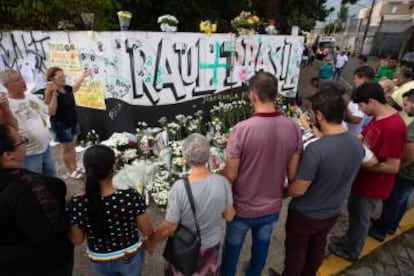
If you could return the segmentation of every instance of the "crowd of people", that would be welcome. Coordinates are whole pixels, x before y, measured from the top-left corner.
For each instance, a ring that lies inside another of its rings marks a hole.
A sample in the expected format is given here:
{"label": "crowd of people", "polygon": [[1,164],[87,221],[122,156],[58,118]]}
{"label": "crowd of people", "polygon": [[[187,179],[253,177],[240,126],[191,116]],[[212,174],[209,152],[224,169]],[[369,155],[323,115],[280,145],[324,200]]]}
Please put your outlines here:
{"label": "crowd of people", "polygon": [[[175,182],[170,192],[165,218],[157,227],[153,226],[144,197],[134,189],[120,190],[112,187],[116,160],[114,152],[106,146],[96,145],[88,148],[83,157],[84,171],[76,167],[75,146],[79,128],[73,95],[88,75],[86,70],[72,87],[65,84],[64,70],[55,67],[48,69],[44,103],[27,92],[23,78],[17,71],[7,70],[0,72],[0,80],[9,92],[0,96],[0,218],[3,222],[0,232],[0,273],[6,275],[72,275],[74,247],[86,241],[86,254],[96,275],[141,275],[146,252],[151,254],[159,242],[174,234],[181,225],[195,232],[198,228],[201,239],[197,270],[192,275],[236,275],[239,258],[247,233],[251,231],[252,241],[249,261],[242,266],[244,275],[261,275],[265,267],[273,230],[279,218],[283,198],[290,197],[286,226],[284,275],[315,275],[324,258],[328,235],[335,224],[344,203],[348,201],[349,225],[344,237],[332,237],[328,245],[330,252],[349,261],[357,261],[368,235],[380,241],[396,231],[407,206],[408,197],[414,188],[414,124],[411,119],[414,114],[414,84],[412,70],[405,68],[396,69],[393,59],[385,60],[376,72],[360,57],[363,64],[354,71],[355,89],[350,95],[338,80],[320,82],[318,92],[309,98],[310,106],[302,122],[317,138],[304,147],[300,127],[276,109],[275,103],[278,87],[277,79],[270,73],[258,72],[249,81],[248,94],[255,113],[248,119],[240,122],[233,127],[225,152],[227,162],[220,174],[211,173],[207,165],[210,154],[209,141],[200,134],[193,134],[184,139],[182,153],[190,169],[186,177]],[[68,177],[85,180],[84,191],[65,202],[66,184],[57,176],[49,144],[49,125],[46,114],[50,115],[50,125],[60,145]],[[165,275],[184,275],[172,262],[165,262]],[[347,60],[343,57],[335,66],[335,76],[340,77]],[[377,219],[372,219],[374,209],[379,202],[383,202],[382,215]],[[190,183],[195,211],[188,197],[185,183]],[[224,241],[220,241],[222,220],[226,220]],[[274,269],[269,269],[269,275],[279,275]]]}

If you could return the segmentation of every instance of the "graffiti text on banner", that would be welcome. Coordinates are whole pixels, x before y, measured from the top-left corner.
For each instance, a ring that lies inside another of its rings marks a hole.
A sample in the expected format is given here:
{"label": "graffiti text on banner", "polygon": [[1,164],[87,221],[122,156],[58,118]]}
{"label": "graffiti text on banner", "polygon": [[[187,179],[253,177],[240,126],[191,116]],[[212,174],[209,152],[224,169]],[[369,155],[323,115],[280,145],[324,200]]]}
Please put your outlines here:
{"label": "graffiti text on banner", "polygon": [[100,80],[105,98],[114,98],[129,104],[145,106],[166,105],[186,102],[191,100],[238,87],[257,71],[270,72],[277,77],[281,94],[291,97],[296,95],[299,76],[299,67],[303,46],[303,38],[296,36],[279,36],[257,35],[236,37],[230,34],[214,34],[209,36],[197,33],[164,33],[126,32],[67,32],[15,31],[13,32],[0,32],[0,59],[4,67],[20,70],[28,55],[33,54],[37,58],[30,69],[37,72],[44,72],[47,67],[54,66],[63,67],[68,75],[67,82],[71,86],[82,68],[90,68],[94,80]]}

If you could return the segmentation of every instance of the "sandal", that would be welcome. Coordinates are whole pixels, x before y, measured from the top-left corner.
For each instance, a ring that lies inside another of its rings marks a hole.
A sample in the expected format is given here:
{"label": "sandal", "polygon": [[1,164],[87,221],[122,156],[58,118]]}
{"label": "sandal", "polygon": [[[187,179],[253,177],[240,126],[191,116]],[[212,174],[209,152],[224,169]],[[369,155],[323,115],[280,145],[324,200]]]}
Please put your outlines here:
{"label": "sandal", "polygon": [[72,172],[69,177],[72,179],[78,180],[82,178],[83,176],[84,175],[80,173],[75,170],[75,171]]}
{"label": "sandal", "polygon": [[75,171],[81,174],[85,174],[85,172],[84,168],[80,167],[78,169],[77,167]]}

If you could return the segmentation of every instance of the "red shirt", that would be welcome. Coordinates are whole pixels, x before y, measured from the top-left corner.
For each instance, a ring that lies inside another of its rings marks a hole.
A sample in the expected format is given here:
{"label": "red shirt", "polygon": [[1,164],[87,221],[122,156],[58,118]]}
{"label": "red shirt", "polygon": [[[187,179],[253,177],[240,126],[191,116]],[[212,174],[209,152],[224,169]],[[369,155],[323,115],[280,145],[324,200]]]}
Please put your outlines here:
{"label": "red shirt", "polygon": [[[388,158],[399,159],[402,157],[407,135],[407,129],[404,122],[398,113],[380,120],[372,119],[371,121],[361,133],[364,138],[364,143],[368,146],[378,159],[380,163]],[[391,174],[372,172],[361,168],[354,182],[353,188],[353,192],[361,196],[369,198],[382,199],[388,198],[394,185],[395,174]]]}

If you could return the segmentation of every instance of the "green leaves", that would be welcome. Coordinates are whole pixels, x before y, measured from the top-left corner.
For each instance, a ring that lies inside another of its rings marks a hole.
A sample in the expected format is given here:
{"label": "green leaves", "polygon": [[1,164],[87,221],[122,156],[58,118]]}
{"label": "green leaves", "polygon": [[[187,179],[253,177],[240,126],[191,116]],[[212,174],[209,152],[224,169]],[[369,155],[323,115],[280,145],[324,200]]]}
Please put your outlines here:
{"label": "green leaves", "polygon": [[[254,0],[250,1],[244,0],[157,0],[73,0],[69,2],[58,0],[9,0],[0,2],[0,12],[2,16],[2,29],[41,30],[56,30],[59,22],[63,21],[74,25],[74,29],[83,30],[84,28],[81,18],[82,13],[94,13],[94,30],[100,31],[107,30],[118,30],[119,28],[116,12],[120,10],[129,10],[133,15],[129,30],[160,31],[156,20],[160,15],[169,14],[176,16],[180,22],[178,26],[178,31],[199,32],[198,22],[208,19],[218,23],[218,32],[229,32],[231,28],[230,21],[243,10],[250,10],[265,21],[273,18],[276,22],[276,26],[281,33],[289,33],[292,25],[297,25],[303,30],[311,30],[317,21],[324,21],[331,11],[326,6],[327,0]],[[353,3],[357,1],[343,1],[343,3]]]}

